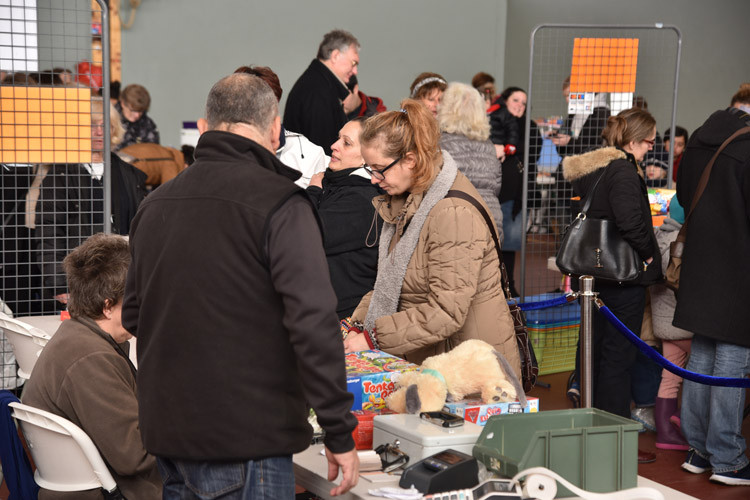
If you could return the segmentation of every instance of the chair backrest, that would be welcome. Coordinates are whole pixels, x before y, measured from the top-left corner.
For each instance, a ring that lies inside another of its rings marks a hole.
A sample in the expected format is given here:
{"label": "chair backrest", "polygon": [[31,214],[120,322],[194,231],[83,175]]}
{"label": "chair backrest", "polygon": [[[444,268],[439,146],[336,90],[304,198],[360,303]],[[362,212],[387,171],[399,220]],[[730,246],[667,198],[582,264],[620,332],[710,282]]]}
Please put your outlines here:
{"label": "chair backrest", "polygon": [[11,344],[17,361],[19,366],[18,376],[25,379],[29,379],[35,364],[43,348],[51,338],[48,334],[41,330],[16,319],[0,317],[0,325]]}
{"label": "chair backrest", "polygon": [[12,410],[12,415],[19,422],[36,467],[35,480],[40,487],[54,491],[78,491],[101,488],[109,492],[117,490],[117,485],[94,443],[83,430],[68,420],[48,412],[20,403],[9,403]]}

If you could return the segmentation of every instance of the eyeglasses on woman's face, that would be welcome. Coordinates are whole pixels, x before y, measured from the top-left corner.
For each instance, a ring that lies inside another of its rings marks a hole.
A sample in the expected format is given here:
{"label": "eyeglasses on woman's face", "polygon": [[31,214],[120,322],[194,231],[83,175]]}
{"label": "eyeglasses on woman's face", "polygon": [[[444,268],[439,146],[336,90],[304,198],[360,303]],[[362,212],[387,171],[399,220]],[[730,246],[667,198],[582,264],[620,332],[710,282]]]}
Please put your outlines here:
{"label": "eyeglasses on woman's face", "polygon": [[655,145],[655,140],[643,139],[642,143],[643,142],[647,144],[652,147]]}
{"label": "eyeglasses on woman's face", "polygon": [[377,170],[366,164],[363,167],[368,174],[373,178],[377,180],[381,181],[385,179],[385,172],[389,169],[396,165],[398,162],[402,160],[402,157],[399,157],[385,167],[381,169]]}

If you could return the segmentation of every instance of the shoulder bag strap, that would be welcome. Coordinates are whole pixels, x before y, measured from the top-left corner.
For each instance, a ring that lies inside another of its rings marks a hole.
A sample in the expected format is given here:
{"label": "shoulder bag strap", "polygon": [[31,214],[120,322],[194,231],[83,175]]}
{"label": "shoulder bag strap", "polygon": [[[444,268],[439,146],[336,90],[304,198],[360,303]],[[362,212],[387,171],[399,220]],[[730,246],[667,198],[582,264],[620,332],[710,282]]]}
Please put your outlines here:
{"label": "shoulder bag strap", "polygon": [[725,140],[723,144],[719,147],[710,160],[704,170],[699,181],[696,191],[693,196],[690,206],[683,223],[674,242],[670,247],[670,257],[681,258],[683,254],[683,247],[687,238],[687,224],[691,215],[704,191],[707,185],[713,165],[720,154],[725,148],[730,143],[737,137],[745,133],[750,132],[750,125],[737,130],[729,137]]}
{"label": "shoulder bag strap", "polygon": [[449,190],[445,197],[448,198],[452,197],[462,199],[468,202],[476,208],[482,216],[485,221],[492,236],[498,257],[501,273],[502,288],[505,292],[507,300],[511,298],[509,280],[502,256],[498,235],[495,230],[495,226],[491,217],[482,204],[477,199],[465,192],[458,190]]}
{"label": "shoulder bag strap", "polygon": [[585,216],[591,204],[597,187],[599,183],[603,177],[607,168],[608,168],[609,164],[601,170],[603,170],[601,174],[597,179],[588,195],[579,215],[579,217],[582,213],[584,217]]}
{"label": "shoulder bag strap", "polygon": [[714,154],[704,170],[698,184],[696,191],[694,195],[688,212],[682,227],[686,226],[690,216],[695,208],[707,185],[712,168],[716,160],[721,153],[734,139],[740,135],[750,132],[750,125],[737,130],[730,136],[723,143]]}

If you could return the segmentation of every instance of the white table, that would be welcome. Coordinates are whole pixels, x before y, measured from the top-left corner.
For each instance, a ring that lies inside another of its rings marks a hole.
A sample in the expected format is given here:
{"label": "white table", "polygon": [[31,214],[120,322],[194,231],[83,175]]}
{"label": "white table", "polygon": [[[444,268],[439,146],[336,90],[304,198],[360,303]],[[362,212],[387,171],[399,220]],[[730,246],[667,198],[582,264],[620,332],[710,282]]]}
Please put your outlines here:
{"label": "white table", "polygon": [[[62,322],[59,313],[52,315],[30,316],[16,318],[19,319],[18,320],[40,329],[49,335],[50,337],[54,335]],[[129,341],[129,357],[134,366],[137,368],[136,349],[136,338],[132,337]]]}
{"label": "white table", "polygon": [[[380,498],[368,494],[368,490],[382,487],[397,486],[400,476],[393,476],[392,482],[381,482],[373,483],[361,477],[355,487],[347,494],[332,498],[329,493],[332,488],[341,481],[338,477],[335,483],[327,481],[327,464],[326,457],[320,454],[324,445],[320,444],[311,447],[293,457],[295,477],[295,483],[324,499],[334,498],[339,499],[373,499]],[[642,487],[650,487],[662,492],[666,500],[699,500],[693,497],[638,475],[637,486]]]}

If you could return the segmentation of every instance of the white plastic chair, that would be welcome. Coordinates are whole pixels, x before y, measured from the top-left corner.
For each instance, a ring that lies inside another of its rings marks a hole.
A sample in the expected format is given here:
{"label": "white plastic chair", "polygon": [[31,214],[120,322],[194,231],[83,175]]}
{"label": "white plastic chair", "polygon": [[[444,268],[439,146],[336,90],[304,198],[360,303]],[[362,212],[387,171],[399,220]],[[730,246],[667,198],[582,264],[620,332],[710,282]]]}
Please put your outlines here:
{"label": "white plastic chair", "polygon": [[29,379],[35,364],[43,348],[51,338],[48,334],[41,330],[16,319],[0,317],[0,325],[11,344],[17,361],[19,366],[18,376],[24,379]]}
{"label": "white plastic chair", "polygon": [[105,491],[105,498],[123,498],[115,481],[95,445],[85,432],[68,420],[48,412],[20,403],[10,403],[13,417],[19,422],[37,469],[34,476],[36,483],[44,489],[55,491],[80,491],[101,488]]}

